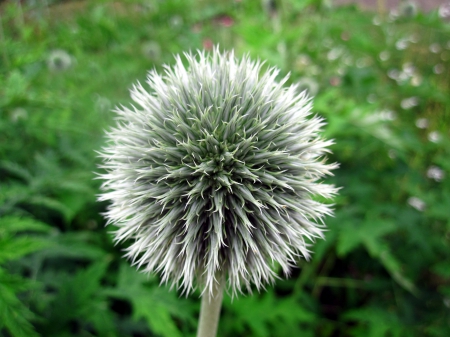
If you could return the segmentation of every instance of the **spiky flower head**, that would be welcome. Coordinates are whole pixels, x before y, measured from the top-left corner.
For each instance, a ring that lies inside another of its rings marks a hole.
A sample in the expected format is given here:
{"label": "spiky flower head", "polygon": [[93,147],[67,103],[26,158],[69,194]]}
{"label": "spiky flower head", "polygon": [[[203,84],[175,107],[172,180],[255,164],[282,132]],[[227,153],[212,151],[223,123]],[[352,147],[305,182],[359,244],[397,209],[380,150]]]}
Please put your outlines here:
{"label": "spiky flower head", "polygon": [[221,53],[216,49],[211,53],[185,54],[186,67],[178,55],[174,67],[166,66],[164,76],[152,71],[148,76],[149,91],[139,83],[132,88],[131,96],[137,106],[118,108],[118,125],[108,133],[109,143],[102,151],[106,173],[102,175],[104,192],[99,199],[112,202],[106,214],[109,224],[116,226],[115,237],[116,242],[131,240],[126,256],[143,271],[160,273],[163,282],[169,282],[188,293],[198,286],[204,291],[211,291],[218,278],[225,279],[229,290],[234,294],[255,285],[258,290],[278,277],[275,270],[278,265],[287,275],[300,257],[308,258],[310,241],[323,236],[323,217],[332,213],[329,206],[313,199],[315,195],[330,199],[337,191],[332,185],[322,184],[318,181],[338,165],[325,163],[324,155],[332,141],[320,139],[319,132],[324,123],[321,118],[311,115],[311,102],[305,92],[299,93],[296,86],[282,87],[287,78],[277,82],[278,70],[273,68],[260,75],[263,63],[251,61],[248,56],[237,59],[232,52]]}

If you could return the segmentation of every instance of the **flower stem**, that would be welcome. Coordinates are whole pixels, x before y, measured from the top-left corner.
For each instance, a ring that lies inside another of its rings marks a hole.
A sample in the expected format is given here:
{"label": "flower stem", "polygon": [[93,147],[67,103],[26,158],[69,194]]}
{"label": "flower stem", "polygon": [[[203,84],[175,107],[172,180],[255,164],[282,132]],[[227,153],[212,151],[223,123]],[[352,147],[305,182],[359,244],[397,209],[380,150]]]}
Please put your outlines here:
{"label": "flower stem", "polygon": [[220,314],[223,296],[224,281],[220,279],[218,283],[213,288],[212,293],[206,291],[202,297],[201,306],[198,329],[197,333],[197,337],[216,337],[217,329],[219,321]]}

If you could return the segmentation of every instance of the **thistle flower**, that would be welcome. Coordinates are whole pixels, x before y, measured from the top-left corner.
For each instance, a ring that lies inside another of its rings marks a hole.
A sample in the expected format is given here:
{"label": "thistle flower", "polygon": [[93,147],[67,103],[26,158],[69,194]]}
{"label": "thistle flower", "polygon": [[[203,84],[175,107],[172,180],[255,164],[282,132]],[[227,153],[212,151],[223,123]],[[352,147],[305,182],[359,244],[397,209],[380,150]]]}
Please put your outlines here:
{"label": "thistle flower", "polygon": [[54,50],[48,55],[47,60],[47,65],[50,71],[55,72],[68,70],[71,67],[73,63],[73,59],[67,52],[63,50],[57,49],[58,50]]}
{"label": "thistle flower", "polygon": [[338,190],[333,186],[320,183],[320,179],[329,174],[336,164],[326,164],[324,156],[332,142],[318,136],[324,121],[311,113],[312,104],[305,91],[299,94],[296,86],[282,87],[288,78],[277,81],[278,70],[272,68],[260,76],[263,63],[251,61],[248,56],[238,60],[232,52],[222,54],[216,49],[211,53],[185,54],[187,68],[179,55],[173,67],[166,66],[164,75],[151,71],[148,76],[149,91],[139,83],[132,88],[131,96],[137,106],[117,108],[117,125],[108,134],[109,143],[101,153],[107,173],[101,175],[103,193],[98,200],[112,202],[106,214],[109,224],[116,226],[115,241],[131,240],[126,256],[143,271],[159,273],[163,282],[168,282],[188,293],[197,287],[211,293],[218,278],[226,280],[228,289],[235,295],[254,284],[258,290],[277,279],[276,265],[288,274],[300,257],[309,258],[311,241],[323,236],[325,215],[332,215],[330,206],[315,200],[314,195],[330,199]]}

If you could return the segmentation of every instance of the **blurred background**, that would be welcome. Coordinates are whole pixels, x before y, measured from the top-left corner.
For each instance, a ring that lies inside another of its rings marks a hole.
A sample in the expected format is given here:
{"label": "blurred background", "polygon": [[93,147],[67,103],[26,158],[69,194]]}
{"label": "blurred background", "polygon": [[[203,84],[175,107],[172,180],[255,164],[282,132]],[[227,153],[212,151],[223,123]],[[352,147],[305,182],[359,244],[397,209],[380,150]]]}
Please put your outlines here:
{"label": "blurred background", "polygon": [[381,0],[377,1],[315,0],[126,0],[120,1],[6,0],[0,2],[0,335],[5,337],[124,336],[194,337],[199,309],[199,292],[187,298],[159,284],[158,276],[140,274],[120,257],[125,246],[114,246],[101,215],[107,205],[96,202],[100,182],[94,179],[98,170],[97,152],[104,145],[104,130],[114,123],[113,107],[130,102],[128,89],[137,81],[145,81],[147,70],[174,63],[173,54],[196,49],[210,49],[218,43],[223,50],[234,49],[238,56],[247,53],[281,69],[280,77],[290,73],[290,80],[314,96],[314,111],[328,120],[324,135],[336,139],[329,159],[342,165],[327,182],[343,187],[335,203],[335,218],[328,218],[326,239],[315,243],[312,261],[301,261],[288,279],[279,281],[267,291],[231,300],[226,296],[219,328],[219,336],[281,337],[286,336],[450,336],[450,1],[427,0],[418,2]]}

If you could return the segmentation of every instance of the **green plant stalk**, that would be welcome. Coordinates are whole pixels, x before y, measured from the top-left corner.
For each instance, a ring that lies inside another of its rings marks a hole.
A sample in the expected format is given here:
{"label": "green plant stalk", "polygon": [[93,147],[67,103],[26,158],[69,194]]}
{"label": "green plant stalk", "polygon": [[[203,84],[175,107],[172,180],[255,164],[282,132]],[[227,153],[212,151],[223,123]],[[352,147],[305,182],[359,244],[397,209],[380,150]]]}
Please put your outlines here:
{"label": "green plant stalk", "polygon": [[215,287],[213,289],[212,293],[206,291],[202,297],[198,329],[197,333],[197,337],[216,337],[217,331],[223,297],[224,284],[224,280],[219,280]]}

